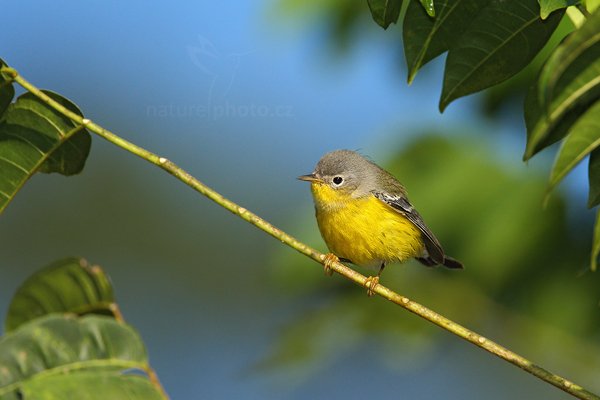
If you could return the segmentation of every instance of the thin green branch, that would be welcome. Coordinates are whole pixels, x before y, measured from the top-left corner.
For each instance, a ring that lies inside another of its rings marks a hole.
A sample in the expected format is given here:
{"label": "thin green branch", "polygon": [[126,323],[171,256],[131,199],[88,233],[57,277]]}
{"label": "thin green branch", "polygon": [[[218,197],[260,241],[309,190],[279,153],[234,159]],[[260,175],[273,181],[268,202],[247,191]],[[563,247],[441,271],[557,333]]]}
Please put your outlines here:
{"label": "thin green branch", "polygon": [[[228,210],[301,253],[322,264],[325,262],[325,255],[315,250],[277,228],[255,214],[231,201],[198,180],[169,160],[142,148],[116,135],[93,122],[70,111],[52,99],[22,77],[13,69],[3,67],[0,71],[11,75],[17,83],[53,108],[78,124],[82,124],[89,130],[97,134],[110,142],[160,167],[184,183]],[[412,300],[378,284],[373,292],[413,313],[471,343],[503,359],[546,382],[580,399],[589,400],[600,400],[600,397],[576,384],[537,365],[523,357],[479,334],[466,328]],[[364,287],[367,277],[338,262],[331,264],[332,270],[352,281]]]}

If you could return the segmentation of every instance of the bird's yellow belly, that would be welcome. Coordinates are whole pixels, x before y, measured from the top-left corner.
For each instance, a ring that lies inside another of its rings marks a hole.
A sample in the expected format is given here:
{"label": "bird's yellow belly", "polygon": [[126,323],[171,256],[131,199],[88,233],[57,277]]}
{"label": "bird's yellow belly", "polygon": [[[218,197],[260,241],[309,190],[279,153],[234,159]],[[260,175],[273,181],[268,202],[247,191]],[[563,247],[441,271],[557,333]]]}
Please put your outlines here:
{"label": "bird's yellow belly", "polygon": [[389,262],[403,262],[410,258],[421,256],[425,250],[420,230],[402,215],[380,200],[373,196],[357,199],[334,199],[333,196],[338,196],[333,189],[318,185],[322,188],[313,188],[313,193],[315,197],[317,221],[322,235],[329,249],[340,258],[346,258],[356,265],[376,267]]}

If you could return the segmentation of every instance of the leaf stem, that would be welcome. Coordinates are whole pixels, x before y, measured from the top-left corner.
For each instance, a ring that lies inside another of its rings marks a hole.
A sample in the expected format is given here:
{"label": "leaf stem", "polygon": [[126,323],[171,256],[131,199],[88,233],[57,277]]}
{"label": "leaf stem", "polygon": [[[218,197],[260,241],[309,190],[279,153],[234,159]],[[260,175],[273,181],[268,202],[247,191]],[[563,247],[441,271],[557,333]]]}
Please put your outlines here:
{"label": "leaf stem", "polygon": [[580,3],[579,2],[576,6],[583,15],[585,18],[589,18],[591,15],[591,14],[588,10],[584,4]]}
{"label": "leaf stem", "polygon": [[[221,195],[198,180],[169,160],[140,147],[118,136],[97,124],[70,111],[52,99],[17,73],[14,69],[3,67],[0,71],[11,75],[16,82],[53,108],[75,122],[83,125],[89,130],[118,146],[161,168],[198,192],[297,251],[322,264],[325,262],[325,255],[306,245],[290,235],[275,227],[265,220]],[[412,300],[379,284],[374,287],[373,292],[457,336],[481,348],[518,367],[544,381],[580,399],[587,400],[600,400],[600,397],[576,384],[537,365],[516,353]],[[331,263],[331,269],[346,278],[364,287],[368,278],[339,262]]]}
{"label": "leaf stem", "polygon": [[169,397],[161,383],[158,377],[158,376],[154,370],[150,365],[148,365],[142,370],[145,372],[153,386],[162,394],[164,398],[168,400],[170,398]]}

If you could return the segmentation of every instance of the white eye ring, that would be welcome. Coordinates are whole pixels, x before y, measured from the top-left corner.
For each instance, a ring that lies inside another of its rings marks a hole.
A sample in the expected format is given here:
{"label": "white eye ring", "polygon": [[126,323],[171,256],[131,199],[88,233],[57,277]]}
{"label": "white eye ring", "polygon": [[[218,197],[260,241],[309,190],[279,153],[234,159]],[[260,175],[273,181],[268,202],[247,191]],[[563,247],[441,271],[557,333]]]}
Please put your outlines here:
{"label": "white eye ring", "polygon": [[337,186],[341,185],[343,182],[343,178],[340,176],[335,176],[332,180],[333,184]]}

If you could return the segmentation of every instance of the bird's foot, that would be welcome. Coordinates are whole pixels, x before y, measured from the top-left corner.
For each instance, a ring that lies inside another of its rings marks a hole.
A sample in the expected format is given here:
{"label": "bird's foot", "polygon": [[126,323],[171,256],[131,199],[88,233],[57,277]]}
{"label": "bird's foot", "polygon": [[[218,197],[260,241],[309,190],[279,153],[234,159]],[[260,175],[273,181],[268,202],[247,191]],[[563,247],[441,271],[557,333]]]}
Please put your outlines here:
{"label": "bird's foot", "polygon": [[329,254],[326,254],[323,260],[324,270],[325,274],[329,276],[333,274],[332,264],[338,262],[340,262],[340,260],[337,256],[332,253],[327,253]]}
{"label": "bird's foot", "polygon": [[370,297],[374,295],[375,294],[374,290],[375,288],[379,283],[379,276],[369,276],[366,280],[364,285],[367,289],[367,295]]}

